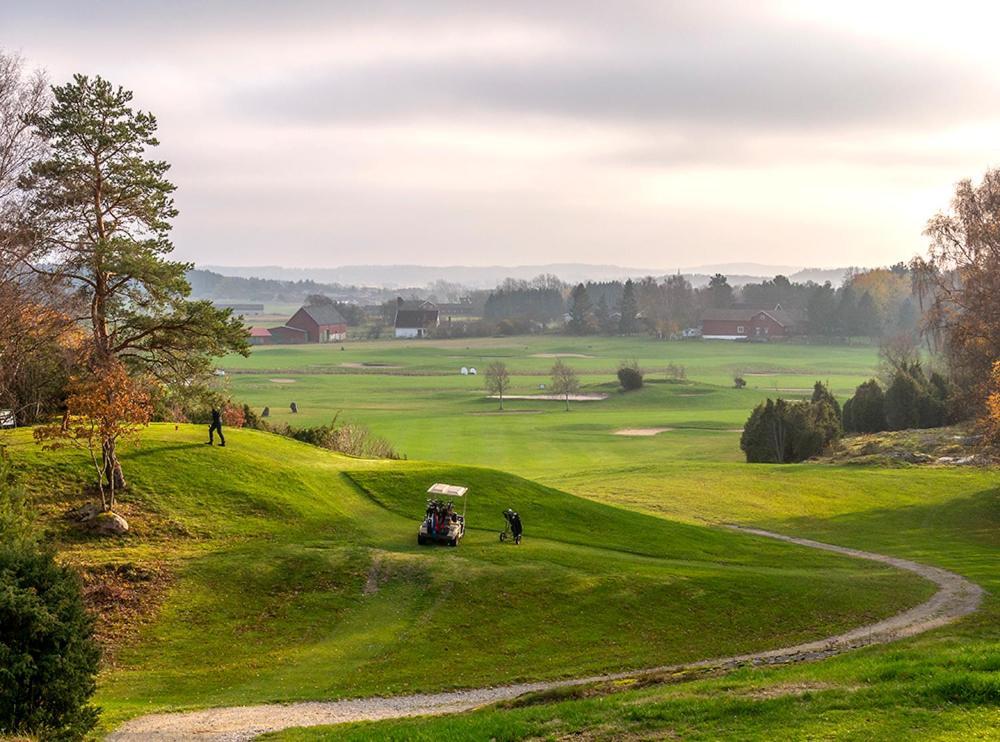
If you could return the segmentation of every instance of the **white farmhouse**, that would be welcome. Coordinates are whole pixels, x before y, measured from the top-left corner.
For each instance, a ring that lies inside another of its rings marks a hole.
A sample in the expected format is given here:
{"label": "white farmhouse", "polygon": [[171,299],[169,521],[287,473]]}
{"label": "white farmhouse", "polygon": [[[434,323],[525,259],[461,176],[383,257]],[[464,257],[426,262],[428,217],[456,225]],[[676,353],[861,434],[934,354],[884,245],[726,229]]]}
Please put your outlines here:
{"label": "white farmhouse", "polygon": [[419,338],[426,337],[435,328],[439,325],[439,308],[430,301],[420,301],[406,302],[399,298],[397,302],[397,308],[394,323],[396,338]]}

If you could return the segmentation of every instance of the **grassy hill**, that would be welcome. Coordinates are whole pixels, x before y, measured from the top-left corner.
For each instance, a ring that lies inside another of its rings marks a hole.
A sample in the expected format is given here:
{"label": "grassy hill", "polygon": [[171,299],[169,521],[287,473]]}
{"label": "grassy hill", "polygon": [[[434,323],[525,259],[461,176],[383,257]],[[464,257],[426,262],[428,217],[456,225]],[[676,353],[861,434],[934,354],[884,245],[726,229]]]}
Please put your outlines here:
{"label": "grassy hill", "polygon": [[[730,739],[791,740],[997,739],[1000,717],[1000,476],[996,472],[937,468],[882,468],[817,466],[753,467],[736,465],[715,473],[700,467],[677,467],[661,491],[652,490],[649,481],[631,481],[630,506],[651,511],[683,512],[691,520],[735,519],[780,531],[935,564],[963,574],[988,589],[981,610],[961,622],[896,644],[870,648],[816,663],[783,668],[743,669],[723,676],[689,681],[668,676],[652,682],[578,689],[526,699],[462,715],[288,731],[267,737],[290,741],[385,739],[389,740],[578,738],[599,740],[680,738],[698,740]],[[702,496],[710,485],[728,493],[724,500]]]}
{"label": "grassy hill", "polygon": [[[114,573],[116,593],[98,595],[109,609],[103,631],[113,649],[100,680],[97,702],[105,709],[104,725],[153,710],[398,693],[577,675],[763,649],[818,637],[890,614],[928,597],[931,586],[912,576],[845,558],[600,504],[493,470],[411,462],[356,460],[256,431],[228,431],[226,449],[206,447],[203,428],[157,424],[147,430],[140,447],[122,451],[131,486],[121,505],[134,530],[116,541],[96,541],[80,535],[58,516],[82,500],[90,465],[80,451],[41,452],[23,430],[13,437],[9,453],[27,478],[62,555],[92,577]],[[417,547],[415,535],[427,485],[440,479],[470,485],[469,534],[458,549]],[[525,519],[526,540],[521,547],[500,544],[501,509],[516,507]]]}

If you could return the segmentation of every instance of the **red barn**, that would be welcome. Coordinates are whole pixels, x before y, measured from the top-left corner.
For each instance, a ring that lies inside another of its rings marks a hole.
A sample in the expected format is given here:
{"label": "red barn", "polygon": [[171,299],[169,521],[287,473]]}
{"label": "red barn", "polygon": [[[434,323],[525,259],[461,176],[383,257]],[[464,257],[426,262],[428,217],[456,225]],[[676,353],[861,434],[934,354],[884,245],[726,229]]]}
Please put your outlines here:
{"label": "red barn", "polygon": [[709,339],[718,339],[739,340],[746,339],[763,340],[784,338],[795,333],[795,319],[779,306],[774,309],[751,309],[747,308],[725,309],[707,309],[702,313],[701,322],[702,337]]}
{"label": "red barn", "polygon": [[318,305],[316,306],[305,306],[299,309],[287,322],[285,326],[305,331],[307,338],[307,342],[318,343],[342,341],[346,339],[347,331],[347,324],[345,319],[333,305]]}
{"label": "red barn", "polygon": [[308,333],[302,329],[285,326],[270,328],[269,332],[271,339],[270,343],[279,344],[299,344],[308,342]]}
{"label": "red barn", "polygon": [[256,345],[271,344],[274,340],[269,329],[264,327],[253,326],[249,330],[249,341],[250,345]]}

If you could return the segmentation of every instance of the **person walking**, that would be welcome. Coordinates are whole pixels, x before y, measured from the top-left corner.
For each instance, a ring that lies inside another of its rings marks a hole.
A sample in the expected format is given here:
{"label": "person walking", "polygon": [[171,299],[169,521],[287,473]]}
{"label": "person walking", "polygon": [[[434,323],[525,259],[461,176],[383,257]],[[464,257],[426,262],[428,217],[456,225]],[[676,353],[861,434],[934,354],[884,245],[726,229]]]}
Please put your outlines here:
{"label": "person walking", "polygon": [[225,440],[222,428],[221,414],[217,408],[213,406],[211,411],[212,421],[209,430],[209,435],[210,439],[205,445],[214,445],[214,433],[218,432],[220,440],[220,447],[225,447]]}

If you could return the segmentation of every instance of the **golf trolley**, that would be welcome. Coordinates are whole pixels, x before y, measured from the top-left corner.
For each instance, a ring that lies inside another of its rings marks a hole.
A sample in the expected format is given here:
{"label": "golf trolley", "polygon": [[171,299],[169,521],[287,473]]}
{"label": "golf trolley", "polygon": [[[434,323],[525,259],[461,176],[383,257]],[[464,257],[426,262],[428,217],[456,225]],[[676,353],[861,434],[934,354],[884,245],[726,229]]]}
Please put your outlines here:
{"label": "golf trolley", "polygon": [[499,533],[499,539],[501,543],[510,540],[516,545],[520,545],[522,534],[522,529],[519,517],[517,513],[508,508],[503,514],[506,522],[504,531]]}

